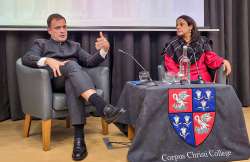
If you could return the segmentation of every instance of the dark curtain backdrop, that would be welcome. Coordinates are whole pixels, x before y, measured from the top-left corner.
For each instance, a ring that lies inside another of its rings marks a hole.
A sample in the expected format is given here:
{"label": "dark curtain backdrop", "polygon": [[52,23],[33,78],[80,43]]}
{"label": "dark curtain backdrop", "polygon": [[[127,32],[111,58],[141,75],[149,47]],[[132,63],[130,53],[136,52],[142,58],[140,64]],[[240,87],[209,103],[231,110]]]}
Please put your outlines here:
{"label": "dark curtain backdrop", "polygon": [[[249,16],[250,2],[247,0],[205,0],[205,25],[214,28],[219,28],[221,32],[203,32],[202,35],[208,36],[213,42],[214,51],[231,61],[233,68],[233,72],[229,79],[229,84],[233,85],[238,95],[244,106],[250,105],[250,74],[249,45],[250,39],[249,24],[250,14]],[[123,49],[132,55],[150,71],[153,79],[157,79],[157,66],[161,61],[160,53],[165,44],[171,37],[175,35],[175,32],[155,32],[105,32],[111,44],[110,54],[108,60],[103,64],[110,67],[111,71],[111,103],[116,104],[125,81],[138,79],[138,73],[141,69],[128,57],[118,52],[118,49]],[[32,45],[32,41],[37,38],[49,38],[48,34],[44,31],[40,32],[36,31],[0,31],[0,71],[1,75],[0,84],[0,120],[4,120],[10,118],[14,120],[21,119],[23,116],[21,109],[18,93],[18,87],[16,82],[15,61],[24,54],[27,49]],[[94,42],[99,32],[69,32],[71,39],[80,42],[85,50],[91,53],[95,53]]]}
{"label": "dark curtain backdrop", "polygon": [[249,33],[250,25],[250,4],[249,0],[207,0],[209,16],[209,20],[212,27],[219,27],[221,31],[216,37],[215,41],[216,49],[232,63],[232,68],[233,72],[229,79],[229,83],[233,85],[236,90],[238,95],[244,106],[250,106],[250,61],[249,57],[250,51],[250,31]]}

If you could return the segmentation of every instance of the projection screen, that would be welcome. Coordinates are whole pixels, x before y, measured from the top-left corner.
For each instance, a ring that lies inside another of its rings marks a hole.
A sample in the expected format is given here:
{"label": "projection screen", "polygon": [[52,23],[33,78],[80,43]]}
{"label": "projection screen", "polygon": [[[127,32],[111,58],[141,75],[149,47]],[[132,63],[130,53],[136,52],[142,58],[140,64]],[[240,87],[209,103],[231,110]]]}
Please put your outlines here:
{"label": "projection screen", "polygon": [[106,27],[171,27],[175,26],[175,19],[182,14],[186,14],[192,16],[197,22],[198,26],[203,27],[204,25],[204,0],[1,0],[0,11],[0,27],[22,27],[26,26],[31,27],[45,27],[47,16],[53,13],[60,13],[66,17],[68,26],[73,27],[97,27],[99,26]]}

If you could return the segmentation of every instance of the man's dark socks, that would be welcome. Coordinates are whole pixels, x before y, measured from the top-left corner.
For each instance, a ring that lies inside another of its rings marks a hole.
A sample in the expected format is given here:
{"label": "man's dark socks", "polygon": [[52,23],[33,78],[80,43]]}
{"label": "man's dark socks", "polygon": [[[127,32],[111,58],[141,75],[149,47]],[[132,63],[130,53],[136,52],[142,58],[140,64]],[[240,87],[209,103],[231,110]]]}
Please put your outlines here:
{"label": "man's dark socks", "polygon": [[74,137],[77,138],[83,138],[84,136],[84,130],[83,132],[84,128],[84,125],[82,124],[78,125],[73,125],[74,127]]}
{"label": "man's dark socks", "polygon": [[103,113],[103,111],[104,107],[108,104],[102,99],[104,98],[100,97],[97,93],[92,94],[89,98],[89,102],[96,107],[97,113],[101,116],[105,115]]}

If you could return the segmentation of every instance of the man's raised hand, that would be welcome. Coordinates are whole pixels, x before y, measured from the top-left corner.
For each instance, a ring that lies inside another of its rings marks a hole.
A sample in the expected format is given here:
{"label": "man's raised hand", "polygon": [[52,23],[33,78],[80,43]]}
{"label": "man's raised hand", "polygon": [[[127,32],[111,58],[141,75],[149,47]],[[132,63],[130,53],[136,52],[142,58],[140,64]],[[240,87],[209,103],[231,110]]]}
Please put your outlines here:
{"label": "man's raised hand", "polygon": [[110,47],[110,45],[108,41],[104,36],[102,32],[101,33],[100,31],[99,36],[96,41],[95,44],[96,49],[98,50],[102,49],[106,52],[108,52],[108,51]]}

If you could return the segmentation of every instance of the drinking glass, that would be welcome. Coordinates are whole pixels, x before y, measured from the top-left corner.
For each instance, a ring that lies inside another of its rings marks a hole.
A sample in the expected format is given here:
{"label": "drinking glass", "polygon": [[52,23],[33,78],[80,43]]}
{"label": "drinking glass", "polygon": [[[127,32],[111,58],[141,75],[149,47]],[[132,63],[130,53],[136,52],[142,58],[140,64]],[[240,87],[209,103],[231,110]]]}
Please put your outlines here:
{"label": "drinking glass", "polygon": [[170,84],[178,83],[179,82],[179,78],[177,74],[178,73],[171,72],[167,71],[169,72],[165,72],[163,76],[162,81]]}
{"label": "drinking glass", "polygon": [[140,71],[139,74],[139,80],[143,82],[149,81],[150,79],[150,75],[148,71]]}

